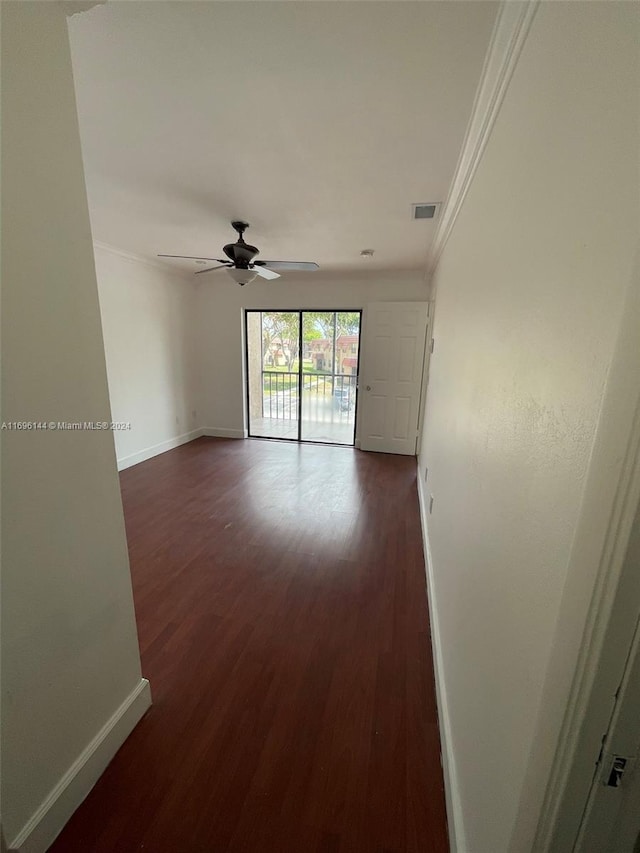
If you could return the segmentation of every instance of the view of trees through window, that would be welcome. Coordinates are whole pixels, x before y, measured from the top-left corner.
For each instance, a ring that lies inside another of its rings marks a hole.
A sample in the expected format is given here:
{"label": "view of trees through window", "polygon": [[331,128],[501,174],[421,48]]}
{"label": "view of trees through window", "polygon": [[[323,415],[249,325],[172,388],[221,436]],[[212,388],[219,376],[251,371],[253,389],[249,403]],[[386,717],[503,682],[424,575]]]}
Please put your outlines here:
{"label": "view of trees through window", "polygon": [[[359,333],[360,312],[334,312],[304,311],[302,317],[303,372],[333,373],[334,343],[340,338],[357,337]],[[262,312],[262,349],[265,368],[285,368],[287,372],[296,372],[299,368],[299,312]],[[351,340],[348,345],[352,354],[358,351]],[[314,357],[314,352],[322,352],[320,357]]]}

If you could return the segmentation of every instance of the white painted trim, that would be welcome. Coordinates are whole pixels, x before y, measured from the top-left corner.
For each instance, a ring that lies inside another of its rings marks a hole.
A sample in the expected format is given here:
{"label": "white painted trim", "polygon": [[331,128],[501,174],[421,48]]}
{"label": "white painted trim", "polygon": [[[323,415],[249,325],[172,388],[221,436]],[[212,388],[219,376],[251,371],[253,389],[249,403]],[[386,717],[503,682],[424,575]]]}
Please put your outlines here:
{"label": "white painted trim", "polygon": [[114,756],[151,704],[150,686],[147,679],[141,679],[135,688],[78,757],[11,843],[9,849],[21,853],[44,853],[88,794]]}
{"label": "white painted trim", "polygon": [[428,279],[432,277],[454,225],[485,149],[501,107],[540,0],[507,0],[502,4],[498,14],[476,94],[471,115],[449,193],[442,209],[427,261]]}
{"label": "white painted trim", "polygon": [[118,458],[117,465],[119,471],[123,470],[195,439],[206,433],[201,429],[196,429],[184,434],[179,435],[152,446],[143,449],[135,453],[124,457]]}
{"label": "white painted trim", "polygon": [[430,625],[431,644],[433,657],[441,750],[450,851],[450,853],[467,853],[463,819],[459,793],[446,690],[438,615],[433,574],[433,567],[428,530],[428,516],[427,503],[421,472],[420,457],[417,461],[417,484],[423,542]]}
{"label": "white painted trim", "polygon": [[209,427],[202,430],[202,434],[209,437],[231,438],[238,439],[244,439],[248,437],[248,431],[244,429],[214,428]]}
{"label": "white painted trim", "polygon": [[185,270],[170,266],[161,262],[124,250],[98,240],[94,240],[93,243],[94,250],[98,249],[128,261],[144,265],[163,272],[170,275],[176,275],[193,284],[197,283],[193,280],[193,275]]}

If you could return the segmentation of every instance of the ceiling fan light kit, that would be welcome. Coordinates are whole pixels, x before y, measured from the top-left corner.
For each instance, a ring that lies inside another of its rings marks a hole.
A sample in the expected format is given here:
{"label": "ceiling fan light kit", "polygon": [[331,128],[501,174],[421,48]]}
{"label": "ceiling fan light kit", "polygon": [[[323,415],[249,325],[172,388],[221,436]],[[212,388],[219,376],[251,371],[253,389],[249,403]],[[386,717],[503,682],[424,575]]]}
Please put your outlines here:
{"label": "ceiling fan light kit", "polygon": [[318,264],[311,262],[277,261],[253,261],[259,253],[258,248],[246,243],[243,236],[249,224],[242,221],[233,221],[231,224],[238,234],[238,241],[223,246],[223,251],[228,260],[187,256],[182,256],[161,254],[157,257],[162,257],[203,261],[216,261],[216,266],[196,271],[196,275],[207,273],[220,269],[226,269],[230,276],[238,283],[243,286],[251,282],[258,276],[270,280],[281,277],[276,269],[287,271],[314,271],[318,269]]}
{"label": "ceiling fan light kit", "polygon": [[254,280],[259,275],[255,270],[247,269],[227,268],[228,274],[239,284],[243,286]]}

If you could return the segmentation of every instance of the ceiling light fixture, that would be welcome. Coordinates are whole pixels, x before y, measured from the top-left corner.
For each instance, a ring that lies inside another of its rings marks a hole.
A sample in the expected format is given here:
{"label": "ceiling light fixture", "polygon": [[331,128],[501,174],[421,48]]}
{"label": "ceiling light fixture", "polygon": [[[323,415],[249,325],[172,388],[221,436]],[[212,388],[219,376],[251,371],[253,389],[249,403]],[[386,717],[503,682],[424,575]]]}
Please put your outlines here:
{"label": "ceiling light fixture", "polygon": [[252,282],[257,277],[258,273],[250,269],[232,268],[228,268],[226,271],[236,282],[242,286]]}

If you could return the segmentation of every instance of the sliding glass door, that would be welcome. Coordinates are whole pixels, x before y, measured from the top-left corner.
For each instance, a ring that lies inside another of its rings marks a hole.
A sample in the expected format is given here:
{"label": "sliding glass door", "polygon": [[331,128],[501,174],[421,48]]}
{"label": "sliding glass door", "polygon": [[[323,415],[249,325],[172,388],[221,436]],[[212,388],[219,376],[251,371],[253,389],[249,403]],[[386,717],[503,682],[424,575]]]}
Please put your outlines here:
{"label": "sliding glass door", "polygon": [[299,405],[300,375],[298,354],[300,339],[300,312],[274,312],[246,311],[247,372],[248,394],[249,435],[255,437],[299,440]]}
{"label": "sliding glass door", "polygon": [[349,445],[354,445],[361,311],[291,311],[279,312],[246,310],[247,394],[250,436]]}
{"label": "sliding glass door", "polygon": [[303,339],[301,440],[353,445],[355,438],[355,425],[360,319],[360,312],[303,312],[302,319]]}

